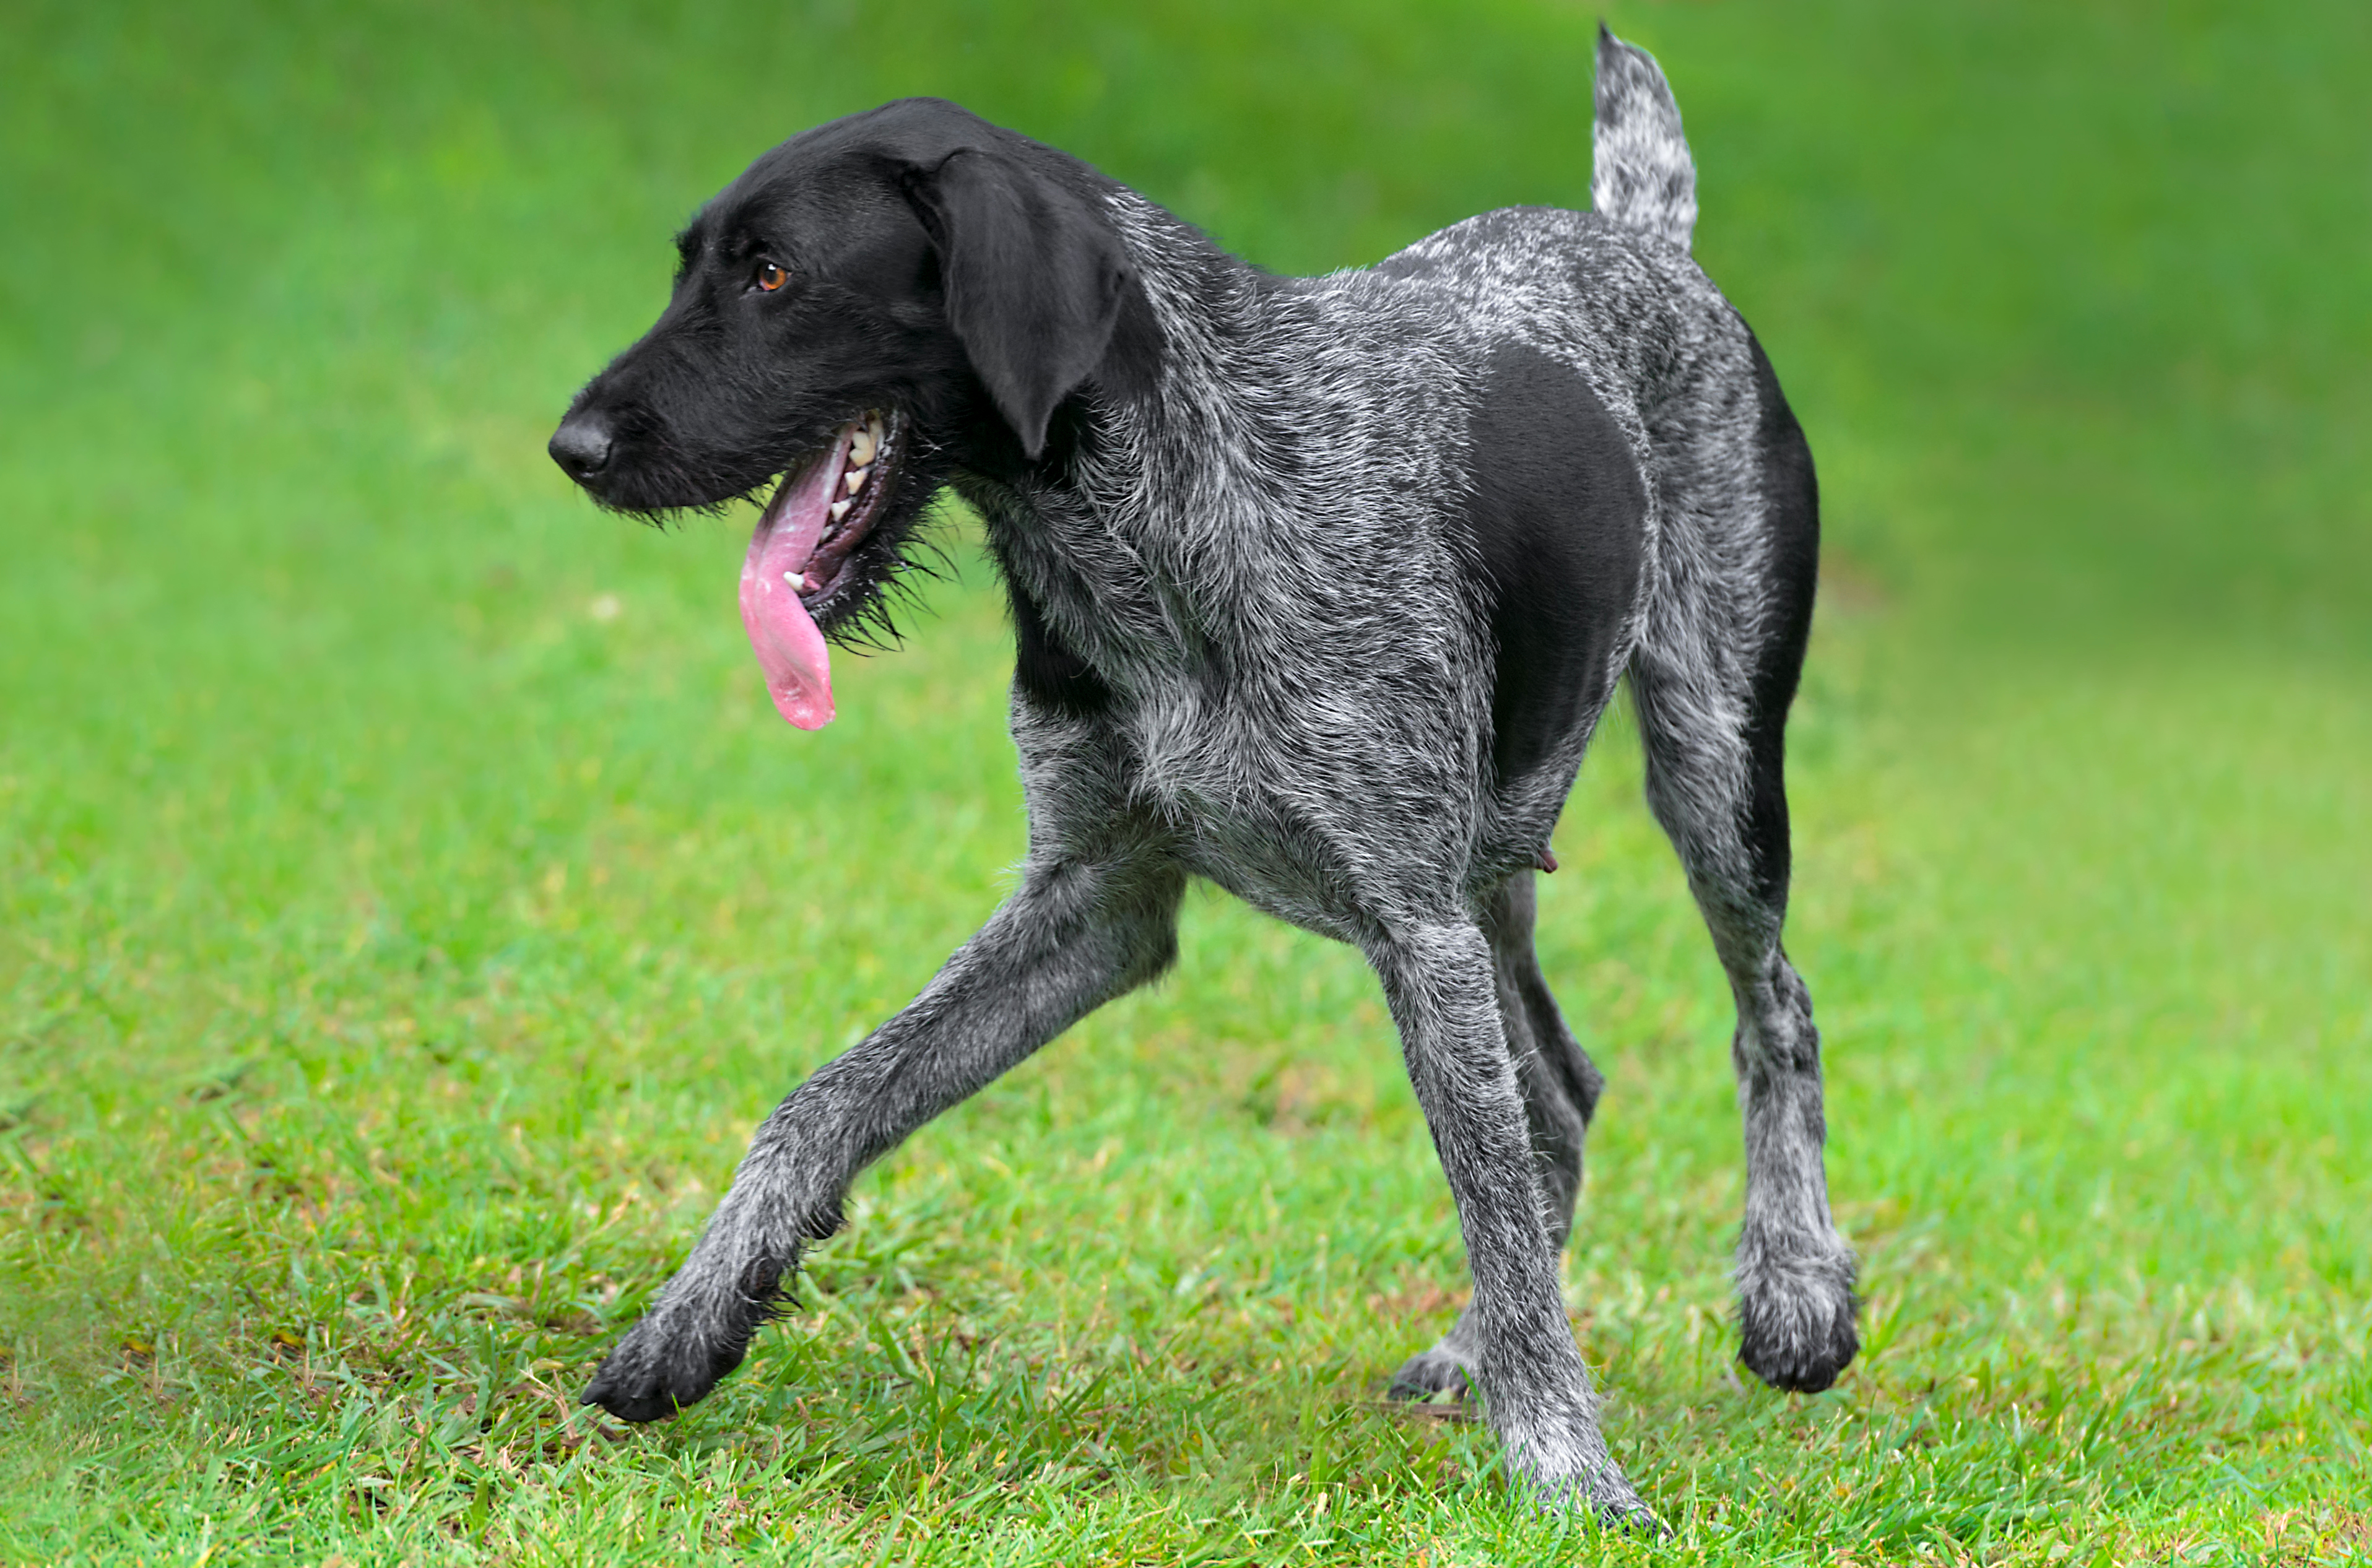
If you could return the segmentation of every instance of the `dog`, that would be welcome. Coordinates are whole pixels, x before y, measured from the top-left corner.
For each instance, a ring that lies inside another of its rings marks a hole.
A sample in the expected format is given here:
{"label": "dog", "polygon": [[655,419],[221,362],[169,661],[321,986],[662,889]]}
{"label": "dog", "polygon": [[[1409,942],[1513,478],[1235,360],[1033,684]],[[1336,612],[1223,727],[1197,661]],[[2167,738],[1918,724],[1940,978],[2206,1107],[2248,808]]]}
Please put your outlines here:
{"label": "dog", "polygon": [[1856,1353],[1854,1257],[1828,1209],[1819,1042],[1807,992],[1780,945],[1791,869],[1783,738],[1808,637],[1817,574],[1818,493],[1808,445],[1755,336],[1691,258],[1695,175],[1672,94],[1652,57],[1599,30],[1591,213],[1509,208],[1462,221],[1367,269],[1308,279],[1268,275],[1086,163],[936,99],[907,99],[810,130],[760,157],[683,230],[672,297],[652,329],[580,391],[549,445],[552,458],[603,506],[648,517],[764,494],[739,587],[744,620],[776,708],[803,729],[831,720],[830,644],[877,630],[933,496],[951,487],[983,519],[1016,632],[1010,719],[1027,794],[1029,842],[1017,889],[906,1008],[803,1084],[767,1118],[686,1263],[605,1360],[583,1399],[637,1423],[697,1401],[741,1361],[808,1245],[835,1233],[858,1171],[1101,1005],[1166,970],[1183,888],[1199,876],[1299,926],[1358,946],[1378,976],[1461,1223],[1474,1293],[1452,1330],[1398,1370],[1394,1396],[1479,1393],[1514,1474],[1553,1504],[1654,1524],[1605,1445],[1558,1282],[1601,1077],[1563,1021],[1533,950],[1534,880],[1581,758],[1620,677],[1633,691],[1652,807],[1676,847],[1731,986],[1749,1184],[1735,1272],[1746,1366],[1782,1389],[1823,1389]]}

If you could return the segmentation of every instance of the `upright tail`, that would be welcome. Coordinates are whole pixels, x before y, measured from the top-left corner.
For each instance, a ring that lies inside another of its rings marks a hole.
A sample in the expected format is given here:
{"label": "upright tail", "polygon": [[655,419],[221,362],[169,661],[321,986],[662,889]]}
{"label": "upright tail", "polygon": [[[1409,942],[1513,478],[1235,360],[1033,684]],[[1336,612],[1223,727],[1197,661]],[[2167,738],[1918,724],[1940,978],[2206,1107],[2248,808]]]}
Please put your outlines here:
{"label": "upright tail", "polygon": [[1672,92],[1652,55],[1617,39],[1601,22],[1597,52],[1595,93],[1594,162],[1591,192],[1593,208],[1605,217],[1688,249],[1697,212],[1693,167]]}

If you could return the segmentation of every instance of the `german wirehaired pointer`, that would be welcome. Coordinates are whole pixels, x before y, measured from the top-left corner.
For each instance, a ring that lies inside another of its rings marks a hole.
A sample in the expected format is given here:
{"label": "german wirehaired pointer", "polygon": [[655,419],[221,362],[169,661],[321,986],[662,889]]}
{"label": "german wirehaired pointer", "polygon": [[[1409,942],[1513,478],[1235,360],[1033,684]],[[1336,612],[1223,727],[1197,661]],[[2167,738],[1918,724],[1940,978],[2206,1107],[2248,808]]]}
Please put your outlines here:
{"label": "german wirehaired pointer", "polygon": [[1815,594],[1817,495],[1807,444],[1753,334],[1690,257],[1695,181],[1676,105],[1652,58],[1600,32],[1591,213],[1513,208],[1468,219],[1366,269],[1308,280],[1268,275],[1078,160],[934,99],[903,100],[811,130],[760,157],[682,232],[673,296],[654,327],[579,393],[549,449],[602,505],[636,515],[715,505],[773,482],[739,582],[742,615],[778,710],[803,729],[833,716],[827,644],[876,619],[933,495],[950,486],[983,517],[1017,633],[1010,721],[1029,798],[1029,847],[1017,890],[909,1006],[802,1086],[767,1119],[685,1266],[610,1355],[584,1397],[634,1422],[696,1401],[741,1360],[808,1244],[834,1233],[856,1173],[1099,1005],[1164,972],[1187,879],[1203,876],[1284,920],[1359,947],[1378,975],[1462,1225],[1474,1293],[1457,1326],[1398,1371],[1401,1398],[1477,1388],[1517,1475],[1549,1497],[1617,1519],[1651,1519],[1604,1445],[1558,1283],[1600,1076],[1562,1020],[1533,951],[1534,874],[1600,712],[1627,675],[1645,746],[1647,797],[1677,848],[1732,986],[1749,1181],[1736,1272],[1745,1365],[1781,1388],[1822,1389],[1855,1353],[1853,1259],[1826,1202],[1819,1043],[1806,990],[1780,947],[1791,861],[1782,751]]}

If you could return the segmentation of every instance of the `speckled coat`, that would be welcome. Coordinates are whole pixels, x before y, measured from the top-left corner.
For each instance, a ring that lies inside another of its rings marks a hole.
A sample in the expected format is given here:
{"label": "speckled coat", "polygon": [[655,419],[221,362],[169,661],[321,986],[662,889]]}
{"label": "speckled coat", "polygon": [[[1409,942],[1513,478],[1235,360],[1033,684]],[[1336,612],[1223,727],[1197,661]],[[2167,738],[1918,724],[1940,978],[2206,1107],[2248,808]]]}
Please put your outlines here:
{"label": "speckled coat", "polygon": [[1822,1172],[1819,1045],[1805,989],[1779,947],[1789,871],[1783,733],[1808,627],[1818,534],[1809,453],[1753,335],[1689,255],[1694,180],[1670,94],[1652,60],[1606,35],[1600,41],[1593,214],[1520,208],[1470,218],[1366,270],[1295,280],[1250,269],[1142,196],[1087,171],[1073,183],[1148,317],[1137,372],[1066,388],[1029,462],[948,464],[947,479],[980,510],[1013,602],[1019,653],[1011,718],[1029,801],[1029,846],[1019,889],[913,1004],[796,1091],[762,1127],[732,1188],[684,1269],[603,1367],[587,1398],[641,1420],[697,1398],[739,1358],[805,1241],[831,1232],[857,1170],[1096,1006],[1169,965],[1180,889],[1197,875],[1292,923],[1359,946],[1378,973],[1461,1220],[1476,1288],[1466,1317],[1394,1379],[1402,1397],[1480,1390],[1516,1473],[1549,1498],[1636,1522],[1653,1517],[1607,1453],[1556,1278],[1600,1080],[1561,1018],[1532,952],[1532,879],[1599,713],[1627,677],[1645,739],[1650,801],[1678,848],[1734,990],[1750,1185],[1737,1270],[1746,1365],[1780,1387],[1823,1388],[1855,1352],[1852,1254],[1831,1223]]}

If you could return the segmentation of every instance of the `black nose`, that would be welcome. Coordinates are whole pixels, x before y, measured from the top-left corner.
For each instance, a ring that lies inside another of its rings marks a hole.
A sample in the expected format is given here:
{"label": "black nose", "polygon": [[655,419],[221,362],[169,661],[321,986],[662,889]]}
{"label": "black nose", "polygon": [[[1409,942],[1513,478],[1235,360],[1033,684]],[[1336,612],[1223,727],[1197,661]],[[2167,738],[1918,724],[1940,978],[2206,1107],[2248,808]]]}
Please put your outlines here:
{"label": "black nose", "polygon": [[613,447],[608,421],[598,412],[587,411],[570,416],[562,424],[547,446],[552,459],[575,481],[582,484],[595,479],[608,464]]}

